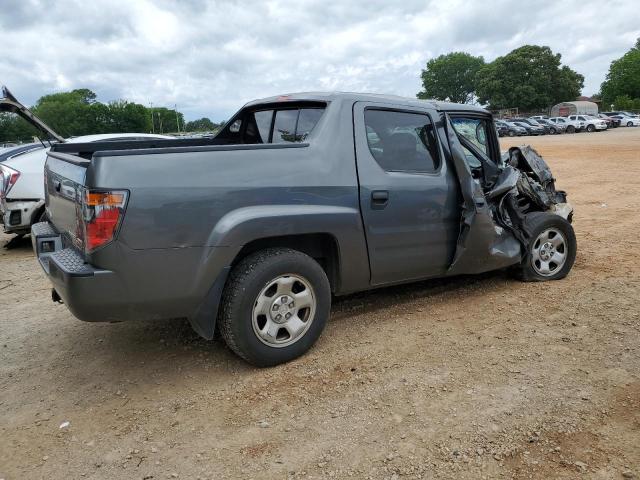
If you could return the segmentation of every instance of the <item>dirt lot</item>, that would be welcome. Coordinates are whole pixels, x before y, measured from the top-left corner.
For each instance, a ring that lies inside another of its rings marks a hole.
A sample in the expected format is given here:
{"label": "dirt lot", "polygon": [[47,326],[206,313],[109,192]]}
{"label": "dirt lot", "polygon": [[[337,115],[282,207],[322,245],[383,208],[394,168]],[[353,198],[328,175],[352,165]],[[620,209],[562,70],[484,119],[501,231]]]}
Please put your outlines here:
{"label": "dirt lot", "polygon": [[311,478],[432,479],[529,478],[640,478],[640,164],[640,129],[621,128],[609,132],[523,139],[503,143],[532,143],[545,157],[576,208],[575,223],[580,251],[573,271],[565,281],[539,284],[520,284],[504,272],[416,284],[336,300],[330,323],[316,347],[302,359],[273,369],[257,370],[239,360],[219,342],[201,341],[184,321],[92,325],[75,320],[64,307],[50,302],[49,285],[32,255],[28,239],[11,250],[0,248],[0,478],[9,479]]}

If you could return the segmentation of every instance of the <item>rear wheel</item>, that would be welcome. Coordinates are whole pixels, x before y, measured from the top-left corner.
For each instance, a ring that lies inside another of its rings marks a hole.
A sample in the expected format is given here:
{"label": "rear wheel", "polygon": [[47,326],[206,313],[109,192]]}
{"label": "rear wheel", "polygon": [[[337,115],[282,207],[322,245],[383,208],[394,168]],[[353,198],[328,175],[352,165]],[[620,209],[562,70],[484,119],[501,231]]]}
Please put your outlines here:
{"label": "rear wheel", "polygon": [[574,264],[577,248],[577,244],[573,228],[569,222],[556,214],[536,212],[528,215],[526,220],[531,233],[531,240],[527,248],[527,252],[518,269],[519,277],[524,281],[539,281],[556,280],[566,277]]}
{"label": "rear wheel", "polygon": [[552,134],[556,134],[557,132],[557,131],[554,127],[550,127],[550,133]]}
{"label": "rear wheel", "polygon": [[512,130],[509,130],[508,132],[508,136],[510,137],[514,137],[516,134],[516,132]]}
{"label": "rear wheel", "polygon": [[329,283],[326,274],[319,264],[309,256],[295,250],[278,248],[260,251],[246,257],[233,269],[223,295],[221,314],[219,320],[220,331],[228,346],[237,354],[252,364],[261,367],[271,366],[286,362],[302,355],[313,345],[324,329],[330,313],[331,295]]}

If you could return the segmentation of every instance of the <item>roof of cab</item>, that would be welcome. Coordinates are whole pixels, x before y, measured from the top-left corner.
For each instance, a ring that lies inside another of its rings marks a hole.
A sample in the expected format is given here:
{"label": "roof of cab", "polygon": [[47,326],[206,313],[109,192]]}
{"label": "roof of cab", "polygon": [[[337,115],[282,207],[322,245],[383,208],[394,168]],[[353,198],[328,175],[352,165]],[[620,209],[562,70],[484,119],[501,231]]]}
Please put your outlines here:
{"label": "roof of cab", "polygon": [[478,106],[466,104],[459,104],[435,100],[426,100],[392,95],[369,93],[339,92],[300,92],[298,93],[291,93],[270,97],[254,100],[246,104],[245,107],[269,103],[281,103],[291,101],[319,101],[330,102],[336,100],[344,100],[381,103],[391,103],[395,105],[422,107],[428,106],[440,111],[472,111],[476,112],[489,113],[486,109]]}

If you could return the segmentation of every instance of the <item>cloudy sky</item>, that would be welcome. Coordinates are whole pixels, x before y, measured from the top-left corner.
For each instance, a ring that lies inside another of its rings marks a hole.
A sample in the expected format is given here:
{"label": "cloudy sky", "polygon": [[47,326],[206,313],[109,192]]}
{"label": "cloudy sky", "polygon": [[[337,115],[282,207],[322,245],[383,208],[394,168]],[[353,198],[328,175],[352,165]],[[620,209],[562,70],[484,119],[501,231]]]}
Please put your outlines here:
{"label": "cloudy sky", "polygon": [[629,49],[640,35],[640,12],[638,0],[473,1],[379,0],[214,1],[198,0],[2,0],[0,12],[0,83],[6,84],[18,98],[30,105],[46,93],[82,87],[91,88],[103,102],[121,98],[147,104],[177,106],[190,120],[205,115],[215,120],[225,119],[247,100],[275,94],[309,90],[340,90],[387,93],[413,96],[420,90],[419,72],[429,58],[458,49],[482,56],[488,61],[524,44],[547,45],[562,55],[562,61],[585,76],[585,95],[597,92],[611,61]]}

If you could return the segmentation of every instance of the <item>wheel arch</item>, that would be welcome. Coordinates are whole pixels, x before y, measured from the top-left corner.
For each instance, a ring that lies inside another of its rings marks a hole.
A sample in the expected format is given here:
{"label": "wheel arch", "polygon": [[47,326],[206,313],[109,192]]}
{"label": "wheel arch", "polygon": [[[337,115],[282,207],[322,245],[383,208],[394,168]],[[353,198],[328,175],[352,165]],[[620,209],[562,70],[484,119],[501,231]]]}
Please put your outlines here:
{"label": "wheel arch", "polygon": [[242,247],[233,260],[230,267],[232,268],[249,255],[255,252],[269,248],[289,248],[304,253],[318,262],[325,272],[330,283],[332,292],[339,290],[341,269],[340,252],[338,240],[333,234],[325,232],[318,232],[314,233],[306,233],[265,237],[260,238],[250,241]]}

